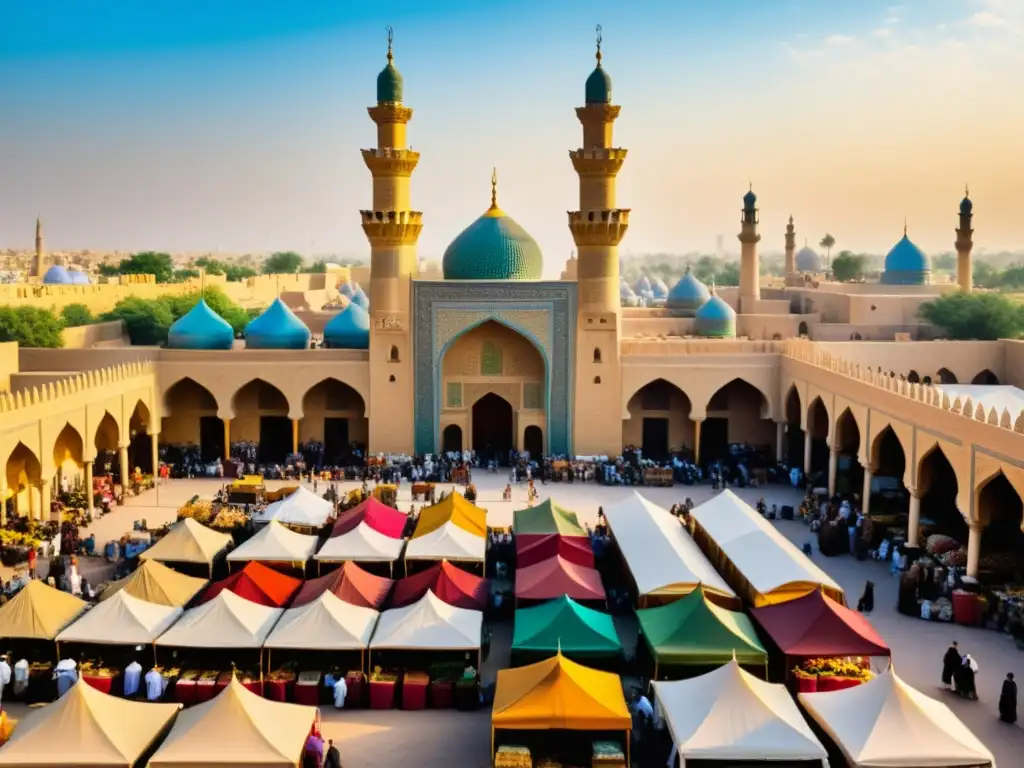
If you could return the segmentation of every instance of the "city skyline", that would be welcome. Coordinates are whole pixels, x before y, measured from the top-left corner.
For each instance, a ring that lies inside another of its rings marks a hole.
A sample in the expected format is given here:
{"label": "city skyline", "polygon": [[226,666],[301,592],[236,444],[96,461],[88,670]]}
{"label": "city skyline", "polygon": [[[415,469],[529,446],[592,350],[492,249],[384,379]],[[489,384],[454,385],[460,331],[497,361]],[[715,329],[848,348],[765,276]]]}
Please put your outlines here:
{"label": "city skyline", "polygon": [[618,183],[618,203],[633,210],[623,253],[713,252],[716,236],[724,233],[726,252],[737,252],[740,200],[750,181],[759,197],[763,251],[780,252],[788,215],[794,215],[799,245],[833,233],[839,249],[883,253],[902,236],[904,219],[911,237],[928,253],[950,252],[965,182],[971,185],[978,251],[1018,250],[1024,242],[1024,155],[1016,149],[1024,129],[1024,106],[1007,97],[1024,71],[1024,9],[1009,0],[951,0],[811,4],[738,2],[723,8],[652,0],[626,15],[611,3],[497,3],[484,8],[452,0],[425,11],[402,1],[383,11],[310,2],[295,10],[268,3],[224,3],[212,14],[196,3],[157,2],[111,14],[91,14],[70,0],[51,0],[20,10],[0,34],[0,78],[8,83],[9,108],[0,112],[0,246],[29,246],[34,216],[41,213],[51,249],[338,253],[369,258],[357,211],[371,204],[371,180],[358,151],[375,143],[375,128],[366,114],[386,52],[385,26],[395,27],[395,62],[405,79],[405,102],[414,109],[408,141],[422,156],[412,180],[412,205],[425,213],[419,255],[431,259],[488,206],[491,167],[498,167],[500,205],[535,237],[545,254],[545,276],[556,277],[573,247],[564,212],[578,205],[577,179],[566,154],[582,142],[574,110],[583,100],[583,84],[594,65],[594,24],[602,23],[604,64],[613,79],[613,102],[622,105],[615,142],[630,151]]}

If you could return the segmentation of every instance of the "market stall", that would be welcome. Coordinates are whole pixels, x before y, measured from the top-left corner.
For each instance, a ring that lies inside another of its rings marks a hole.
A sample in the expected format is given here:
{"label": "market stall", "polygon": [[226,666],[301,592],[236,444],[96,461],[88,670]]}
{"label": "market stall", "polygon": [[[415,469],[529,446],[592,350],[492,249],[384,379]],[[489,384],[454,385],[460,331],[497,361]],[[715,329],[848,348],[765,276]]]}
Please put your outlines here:
{"label": "market stall", "polygon": [[721,762],[726,766],[746,761],[782,762],[789,766],[804,764],[820,766],[827,765],[827,751],[815,736],[784,686],[765,682],[744,671],[735,660],[715,670],[693,679],[653,683],[658,709],[663,714],[682,764],[695,760]]}
{"label": "market stall", "polygon": [[230,504],[249,505],[254,505],[262,501],[266,493],[263,475],[245,475],[234,480],[228,487],[228,500]]}
{"label": "market stall", "polygon": [[570,659],[610,662],[617,660],[622,656],[622,647],[612,617],[605,613],[586,607],[564,596],[533,607],[520,609],[515,612],[512,656],[514,661],[526,661],[539,657],[548,658],[559,651]]}
{"label": "market stall", "polygon": [[605,517],[612,537],[630,574],[637,592],[640,607],[671,601],[687,594],[702,584],[708,597],[726,608],[739,608],[738,597],[715,569],[675,516],[635,493],[630,497],[605,509]]}
{"label": "market stall", "polygon": [[129,701],[102,693],[79,680],[63,697],[43,707],[29,710],[17,724],[10,738],[0,749],[0,765],[12,768],[38,768],[42,766],[75,768],[102,766],[113,768],[133,768],[167,729],[179,711],[180,705]]}
{"label": "market stall", "polygon": [[154,560],[161,563],[196,565],[203,565],[212,579],[215,559],[232,543],[231,535],[214,531],[201,525],[191,518],[186,518],[172,525],[166,534],[153,545],[139,555],[140,561]]}
{"label": "market stall", "polygon": [[224,579],[211,583],[199,598],[199,603],[206,603],[226,590],[248,600],[263,606],[282,608],[286,606],[302,585],[302,581],[283,574],[257,562],[250,562],[241,570]]}
{"label": "market stall", "polygon": [[427,592],[431,592],[443,601],[455,607],[481,611],[487,607],[490,594],[490,582],[486,579],[467,572],[446,561],[442,561],[419,573],[396,581],[388,607],[397,608],[418,602]]}
{"label": "market stall", "polygon": [[408,572],[410,561],[429,561],[450,560],[459,562],[484,564],[486,554],[486,538],[464,528],[452,520],[422,536],[412,538],[407,542],[404,555],[406,570]]}
{"label": "market stall", "polygon": [[724,609],[709,600],[699,585],[693,592],[677,601],[653,608],[636,611],[641,637],[654,662],[653,679],[664,679],[668,677],[686,677],[726,663],[733,659],[750,668],[757,668],[767,675],[768,655],[758,639],[754,626],[745,614]]}
{"label": "market stall", "polygon": [[271,520],[268,524],[261,528],[256,534],[229,553],[226,558],[229,564],[251,562],[264,562],[286,564],[304,573],[306,563],[316,551],[318,536],[297,533],[276,520]]}
{"label": "market stall", "polygon": [[513,532],[517,538],[524,535],[558,535],[562,536],[588,538],[587,532],[580,524],[576,513],[566,509],[552,499],[549,498],[535,506],[513,511]]}
{"label": "market stall", "polygon": [[268,505],[265,509],[253,515],[253,522],[258,525],[274,521],[298,528],[320,530],[334,514],[334,503],[323,498],[301,486],[281,500]]}
{"label": "market stall", "polygon": [[296,768],[300,763],[306,741],[319,715],[317,708],[269,701],[251,692],[233,678],[215,698],[180,713],[165,740],[149,761],[150,768],[235,768],[257,766],[264,768]]}
{"label": "market stall", "polygon": [[459,493],[454,491],[443,500],[434,505],[424,508],[420,511],[416,527],[412,536],[413,540],[425,536],[450,523],[482,539],[486,536],[486,510],[474,505]]}
{"label": "market stall", "polygon": [[517,605],[524,601],[542,601],[555,599],[565,595],[579,601],[605,602],[606,596],[599,572],[594,569],[584,567],[557,556],[525,568],[517,569],[516,574],[515,596]]}
{"label": "market stall", "polygon": [[800,693],[799,702],[852,766],[869,768],[938,768],[996,766],[993,754],[944,703],[927,696],[908,685],[891,670],[855,688],[826,693]]}
{"label": "market stall", "polygon": [[604,765],[629,766],[629,739],[632,723],[618,675],[582,666],[558,653],[549,659],[526,666],[498,671],[492,714],[492,759],[497,751],[499,759],[505,754],[524,754],[530,765],[534,756],[547,758],[557,754],[568,765],[590,764],[594,753],[594,739],[618,741],[625,754],[620,762]]}
{"label": "market stall", "polygon": [[100,601],[106,601],[123,590],[130,595],[144,601],[161,605],[183,607],[208,585],[208,580],[184,575],[154,560],[148,560],[141,563],[138,568],[125,578],[109,583],[99,596]]}
{"label": "market stall", "polygon": [[516,566],[520,568],[527,567],[552,557],[558,556],[582,566],[593,568],[595,564],[594,554],[589,537],[568,536],[557,534],[536,535],[532,534],[522,534],[515,537],[516,557]]}
{"label": "market stall", "polygon": [[325,563],[340,563],[348,561],[367,563],[387,564],[389,573],[393,573],[393,564],[401,555],[406,544],[404,540],[389,537],[373,529],[364,521],[348,532],[336,537],[329,538],[314,556],[319,568]]}
{"label": "market stall", "polygon": [[382,608],[391,590],[394,583],[391,579],[375,575],[361,568],[353,562],[346,562],[342,567],[316,579],[306,580],[291,602],[291,608],[298,608],[319,598],[321,594],[328,592],[344,601],[353,605],[377,609]]}
{"label": "market stall", "polygon": [[384,504],[375,498],[371,497],[357,505],[340,513],[331,530],[331,537],[342,536],[364,523],[370,528],[390,538],[398,539],[402,538],[408,519],[407,515],[395,509]]}
{"label": "market stall", "polygon": [[696,525],[695,540],[725,579],[746,602],[755,607],[786,602],[820,589],[837,601],[846,605],[845,595],[841,587],[755,510],[728,489],[706,502],[692,509],[690,514]]}

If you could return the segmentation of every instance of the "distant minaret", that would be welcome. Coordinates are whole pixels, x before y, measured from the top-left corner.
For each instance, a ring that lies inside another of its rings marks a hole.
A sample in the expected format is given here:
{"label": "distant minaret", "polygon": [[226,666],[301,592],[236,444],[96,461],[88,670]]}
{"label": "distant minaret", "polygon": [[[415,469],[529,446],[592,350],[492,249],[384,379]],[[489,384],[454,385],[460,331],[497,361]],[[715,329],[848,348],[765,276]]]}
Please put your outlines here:
{"label": "distant minaret", "polygon": [[44,249],[44,239],[41,220],[37,215],[35,237],[35,253],[31,276],[41,278],[44,273],[43,269],[45,252]]}
{"label": "distant minaret", "polygon": [[969,190],[965,185],[965,196],[959,205],[959,227],[956,231],[957,238],[955,242],[955,246],[957,253],[957,275],[959,287],[962,291],[970,293],[973,289],[972,265],[973,233],[972,225],[973,209],[973,204],[969,197]]}
{"label": "distant minaret", "polygon": [[787,225],[785,237],[785,275],[788,276],[796,273],[795,256],[795,232],[793,216],[791,214]]}
{"label": "distant minaret", "polygon": [[744,195],[741,222],[741,232],[738,236],[741,246],[740,285],[739,312],[748,314],[756,312],[756,302],[760,301],[758,243],[761,237],[757,232],[758,217],[757,198],[750,187],[749,192]]}

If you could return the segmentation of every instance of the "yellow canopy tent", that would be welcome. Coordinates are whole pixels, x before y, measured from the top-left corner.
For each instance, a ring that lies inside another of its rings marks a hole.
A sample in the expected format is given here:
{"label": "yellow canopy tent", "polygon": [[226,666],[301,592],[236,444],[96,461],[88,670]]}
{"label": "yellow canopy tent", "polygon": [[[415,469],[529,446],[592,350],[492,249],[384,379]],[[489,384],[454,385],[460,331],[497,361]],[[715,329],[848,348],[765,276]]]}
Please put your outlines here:
{"label": "yellow canopy tent", "polygon": [[416,528],[412,538],[414,539],[431,533],[450,521],[459,527],[477,536],[486,537],[486,510],[478,507],[468,501],[460,494],[454,492],[436,504],[421,510]]}
{"label": "yellow canopy tent", "polygon": [[32,580],[17,595],[0,608],[0,638],[12,639],[53,640],[60,632],[86,610],[87,603],[69,594],[60,591],[39,580]]}
{"label": "yellow canopy tent", "polygon": [[184,575],[154,560],[146,560],[133,573],[124,578],[109,584],[100,595],[100,601],[104,601],[112,597],[122,589],[132,596],[148,602],[166,606],[183,607],[208,584],[208,580]]}
{"label": "yellow canopy tent", "polygon": [[626,731],[628,748],[628,733],[631,729],[631,719],[618,675],[585,667],[566,658],[559,652],[556,656],[528,666],[498,671],[492,715],[492,758],[494,747],[494,731],[499,730],[553,730]]}
{"label": "yellow canopy tent", "polygon": [[214,559],[232,542],[232,535],[215,531],[202,525],[191,518],[185,518],[170,527],[168,533],[151,547],[139,555],[140,561],[156,560],[162,562],[175,562],[207,565],[212,573]]}

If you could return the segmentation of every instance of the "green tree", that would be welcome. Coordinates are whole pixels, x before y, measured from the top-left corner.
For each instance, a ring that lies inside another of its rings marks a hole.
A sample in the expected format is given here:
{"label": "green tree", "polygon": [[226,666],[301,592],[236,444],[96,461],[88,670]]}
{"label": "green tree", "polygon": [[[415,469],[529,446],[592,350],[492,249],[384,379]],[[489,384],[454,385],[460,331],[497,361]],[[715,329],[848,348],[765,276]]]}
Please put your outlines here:
{"label": "green tree", "polygon": [[170,304],[165,297],[149,300],[133,296],[129,296],[119,301],[112,310],[103,314],[100,319],[104,321],[120,320],[124,322],[130,340],[133,345],[148,346],[156,346],[166,342],[168,331],[175,318],[171,311]]}
{"label": "green tree", "polygon": [[1024,286],[1024,264],[1013,264],[1005,269],[1000,276],[1000,283],[1001,287],[1009,289],[1018,290]]}
{"label": "green tree", "polygon": [[173,279],[174,271],[172,258],[169,254],[160,252],[147,251],[137,253],[126,259],[122,260],[116,268],[105,270],[101,266],[101,274],[113,275],[136,274],[153,274],[157,283],[167,283]]}
{"label": "green tree", "polygon": [[982,288],[994,288],[998,286],[999,282],[999,273],[997,269],[987,262],[975,261],[972,274],[974,286]]}
{"label": "green tree", "polygon": [[723,264],[715,275],[715,282],[720,285],[727,286],[738,286],[740,283],[740,270],[738,262],[731,261]]}
{"label": "green tree", "polygon": [[832,247],[836,244],[836,239],[830,234],[826,233],[819,243],[819,246],[826,249],[827,253],[827,259],[831,260],[830,252]]}
{"label": "green tree", "polygon": [[290,251],[283,252],[275,252],[264,261],[262,267],[263,274],[293,274],[299,271],[303,264],[303,258],[300,254]]}
{"label": "green tree", "polygon": [[1016,303],[1003,295],[991,293],[957,293],[951,293],[921,305],[918,312],[924,320],[943,329],[951,338],[961,340],[995,340],[1003,338],[1016,339],[1024,332],[1024,306]]}
{"label": "green tree", "polygon": [[173,282],[184,282],[188,280],[200,277],[200,270],[189,268],[175,270],[173,273]]}
{"label": "green tree", "polygon": [[0,341],[6,342],[17,341],[21,347],[46,348],[60,348],[63,344],[61,333],[64,323],[50,310],[28,306],[13,307],[9,306],[0,306]]}
{"label": "green tree", "polygon": [[88,325],[94,323],[95,319],[91,311],[85,304],[79,303],[73,303],[65,306],[61,311],[61,318],[62,322],[65,327],[74,327]]}
{"label": "green tree", "polygon": [[229,282],[239,282],[251,277],[255,277],[258,273],[255,269],[247,266],[235,264],[226,264],[224,274]]}
{"label": "green tree", "polygon": [[322,274],[326,272],[326,263],[324,259],[320,259],[307,266],[303,267],[301,271],[305,273],[316,274]]}
{"label": "green tree", "polygon": [[862,254],[856,254],[845,250],[840,252],[832,262],[831,267],[834,278],[839,281],[849,281],[857,279],[862,279],[866,270],[867,262],[867,257]]}
{"label": "green tree", "polygon": [[932,266],[934,270],[941,271],[951,271],[955,269],[957,258],[955,253],[951,252],[946,252],[932,256]]}

